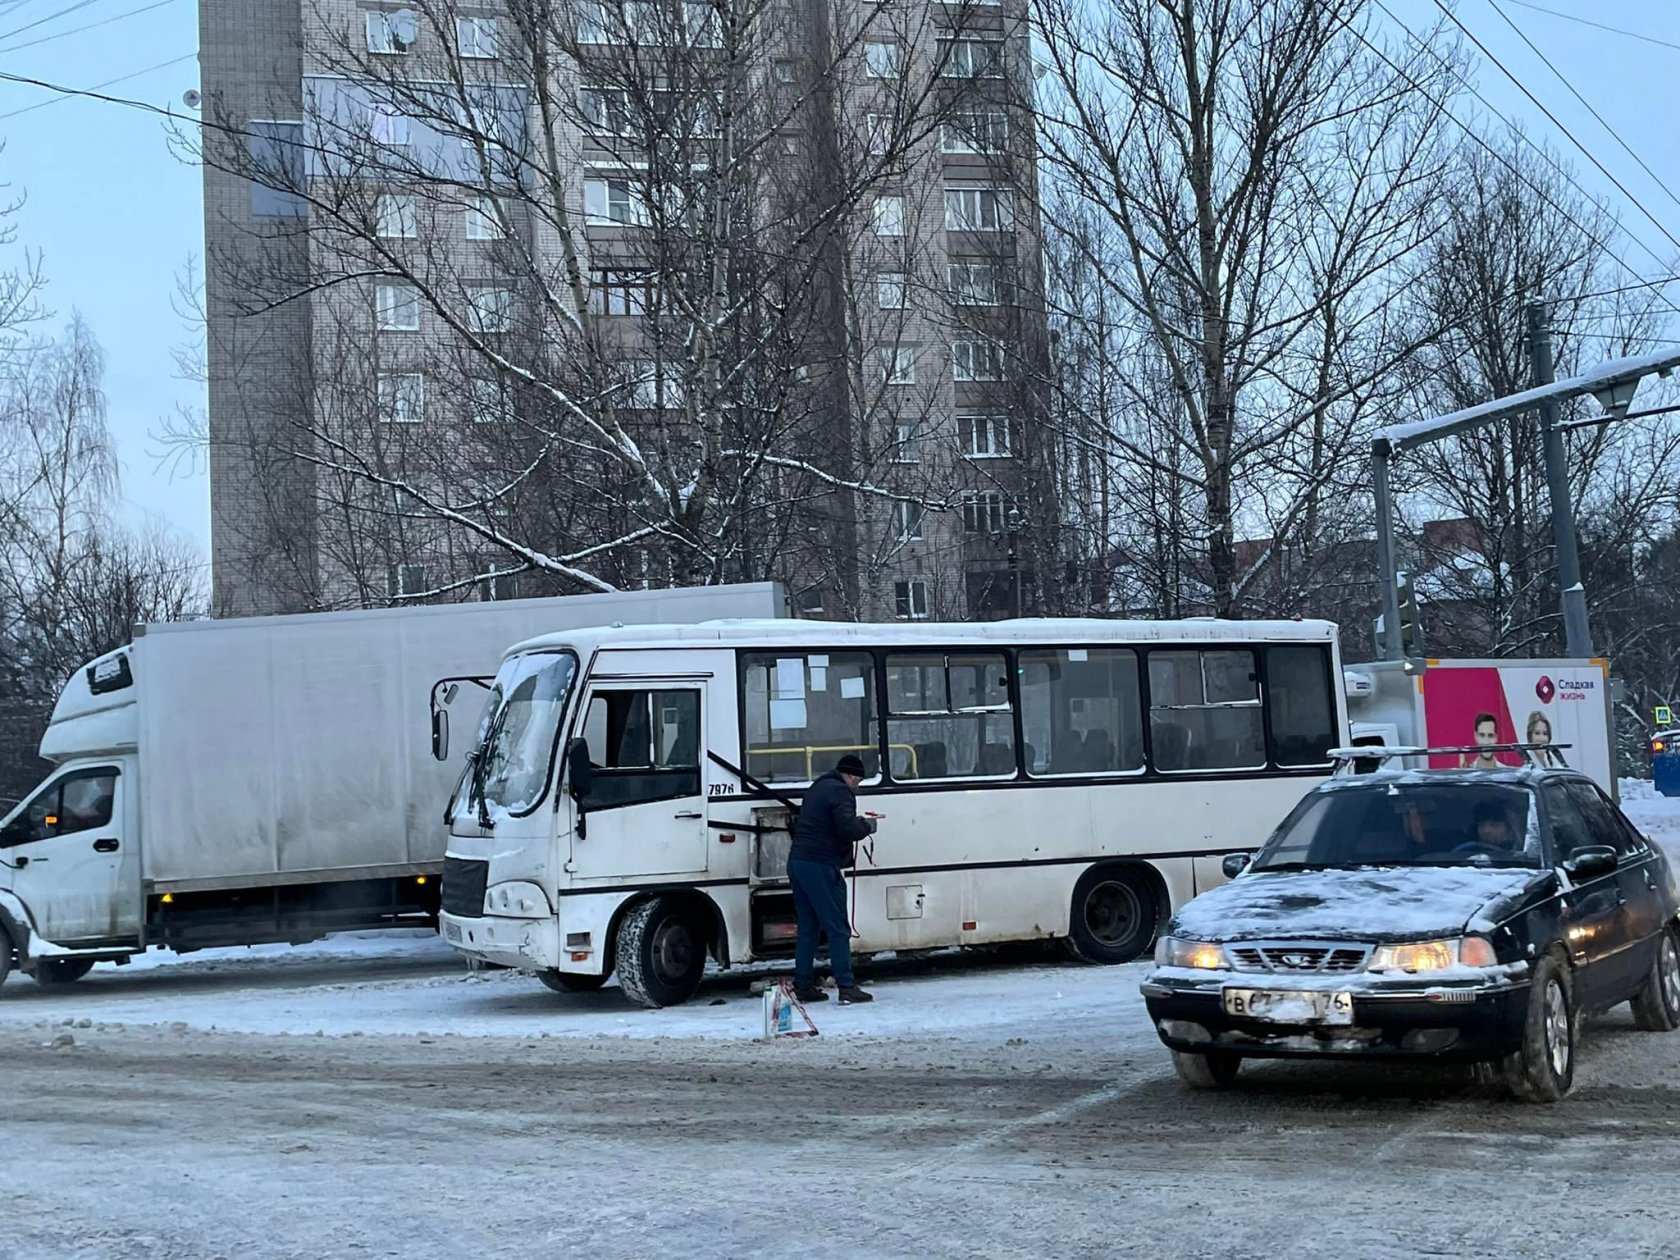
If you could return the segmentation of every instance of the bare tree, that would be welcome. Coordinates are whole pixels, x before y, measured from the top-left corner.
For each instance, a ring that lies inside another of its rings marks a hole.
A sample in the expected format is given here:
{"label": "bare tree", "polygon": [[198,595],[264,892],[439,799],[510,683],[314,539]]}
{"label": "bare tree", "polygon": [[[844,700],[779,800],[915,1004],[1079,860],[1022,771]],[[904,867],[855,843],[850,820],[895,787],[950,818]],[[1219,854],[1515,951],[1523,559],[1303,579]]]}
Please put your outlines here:
{"label": "bare tree", "polygon": [[[449,0],[418,0],[412,27],[375,12],[322,10],[299,128],[260,134],[212,101],[203,160],[274,191],[276,222],[209,263],[249,319],[307,309],[310,330],[290,367],[286,420],[209,435],[262,461],[308,466],[305,518],[324,521],[294,562],[330,575],[309,597],[321,603],[460,596],[532,572],[566,590],[779,577],[836,588],[843,607],[857,608],[858,530],[866,554],[887,559],[917,519],[958,507],[939,463],[898,458],[936,398],[914,384],[876,314],[877,279],[894,253],[913,277],[924,232],[914,172],[936,158],[941,124],[987,74],[983,58],[1020,34],[996,29],[980,53],[961,37],[968,9],[943,18],[882,5],[787,6],[775,0],[612,0],[606,3],[516,0],[499,19]],[[273,493],[269,519],[299,519],[290,477],[248,476],[251,494]]]}
{"label": "bare tree", "polygon": [[[1087,562],[1129,574],[1144,605],[1166,613],[1202,608],[1224,615],[1253,604],[1262,580],[1275,582],[1286,550],[1310,558],[1321,535],[1339,534],[1357,437],[1389,393],[1391,372],[1427,331],[1410,324],[1399,301],[1409,257],[1439,224],[1430,197],[1444,159],[1437,98],[1449,64],[1433,56],[1381,54],[1360,0],[1319,0],[1285,5],[1256,0],[1118,0],[1095,8],[1058,0],[1033,0],[1034,27],[1045,64],[1038,109],[1057,221],[1068,226],[1052,251],[1053,265],[1072,287],[1051,302],[1060,335],[1059,425],[1106,500],[1082,542]],[[1296,579],[1277,601],[1301,598],[1312,582]],[[1237,547],[1243,535],[1262,540],[1257,550]]]}

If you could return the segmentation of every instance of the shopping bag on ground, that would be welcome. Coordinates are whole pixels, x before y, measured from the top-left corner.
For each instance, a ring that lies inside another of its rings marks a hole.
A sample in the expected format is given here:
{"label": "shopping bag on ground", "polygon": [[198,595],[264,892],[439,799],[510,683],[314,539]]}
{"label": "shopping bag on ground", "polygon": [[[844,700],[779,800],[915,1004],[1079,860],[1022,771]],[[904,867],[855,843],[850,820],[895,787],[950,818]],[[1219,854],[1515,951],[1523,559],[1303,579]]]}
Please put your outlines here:
{"label": "shopping bag on ground", "polygon": [[766,987],[763,997],[764,1007],[764,1039],[769,1040],[786,1037],[808,1037],[818,1035],[818,1030],[805,1007],[793,992],[793,981],[784,978]]}

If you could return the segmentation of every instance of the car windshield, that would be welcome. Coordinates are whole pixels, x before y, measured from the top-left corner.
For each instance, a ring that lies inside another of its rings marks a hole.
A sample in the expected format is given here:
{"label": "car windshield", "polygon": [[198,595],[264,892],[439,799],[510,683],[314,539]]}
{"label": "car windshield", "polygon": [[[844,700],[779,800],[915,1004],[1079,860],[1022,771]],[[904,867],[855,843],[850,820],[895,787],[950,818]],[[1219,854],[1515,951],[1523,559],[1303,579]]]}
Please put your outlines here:
{"label": "car windshield", "polygon": [[1542,850],[1538,827],[1532,826],[1532,795],[1527,789],[1503,784],[1406,782],[1331,789],[1308,795],[1277,830],[1252,863],[1253,870],[1340,868],[1367,866],[1541,866]]}
{"label": "car windshield", "polygon": [[541,802],[548,781],[559,725],[576,669],[576,658],[569,653],[535,653],[510,659],[500,670],[481,730],[481,790],[485,803],[516,814],[531,811]]}

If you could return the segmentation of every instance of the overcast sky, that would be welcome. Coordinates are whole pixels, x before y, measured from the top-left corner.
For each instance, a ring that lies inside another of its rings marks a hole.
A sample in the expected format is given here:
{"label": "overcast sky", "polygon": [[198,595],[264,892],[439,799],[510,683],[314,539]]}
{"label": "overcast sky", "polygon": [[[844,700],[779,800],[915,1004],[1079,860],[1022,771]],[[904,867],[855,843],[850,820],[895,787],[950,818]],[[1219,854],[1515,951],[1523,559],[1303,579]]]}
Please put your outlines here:
{"label": "overcast sky", "polygon": [[[55,324],[80,311],[107,352],[110,419],[122,459],[124,512],[132,521],[154,515],[208,549],[208,484],[201,470],[159,467],[151,435],[178,404],[202,406],[200,389],[176,379],[170,350],[190,337],[172,303],[176,277],[203,249],[200,174],[171,155],[165,124],[155,115],[111,104],[62,98],[34,86],[0,82],[0,178],[28,199],[17,219],[19,244],[42,252]],[[1662,230],[1680,237],[1680,203],[1657,182],[1680,193],[1680,135],[1673,126],[1675,86],[1680,80],[1680,0],[1459,0],[1457,11],[1464,24],[1585,144],[1662,226],[1636,209],[1493,64],[1478,60],[1477,85],[1495,106],[1570,157],[1586,190],[1609,200],[1638,244],[1628,243],[1621,256],[1642,278],[1674,274],[1680,251]],[[197,86],[197,6],[193,0],[0,0],[0,72],[85,88],[108,83],[107,93],[180,108],[182,93]],[[1648,176],[1499,15],[1502,9],[1655,173]],[[1415,31],[1426,31],[1441,14],[1432,0],[1383,0],[1395,16]],[[1534,5],[1648,37],[1635,39],[1539,11]],[[1680,304],[1680,284],[1667,291]]]}

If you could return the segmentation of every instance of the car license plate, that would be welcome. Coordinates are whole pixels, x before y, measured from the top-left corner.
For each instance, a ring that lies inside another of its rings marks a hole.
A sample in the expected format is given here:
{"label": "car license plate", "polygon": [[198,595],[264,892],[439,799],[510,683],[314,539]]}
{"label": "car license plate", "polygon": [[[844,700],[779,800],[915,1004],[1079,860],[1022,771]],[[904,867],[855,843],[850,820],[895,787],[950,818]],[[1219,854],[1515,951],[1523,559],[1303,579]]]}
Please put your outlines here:
{"label": "car license plate", "polygon": [[444,935],[446,940],[451,942],[460,943],[462,939],[462,931],[459,925],[452,923],[444,923]]}
{"label": "car license plate", "polygon": [[1299,991],[1234,988],[1224,988],[1223,993],[1224,1010],[1227,1015],[1270,1022],[1300,1024],[1351,1025],[1353,1013],[1352,997],[1350,992]]}

